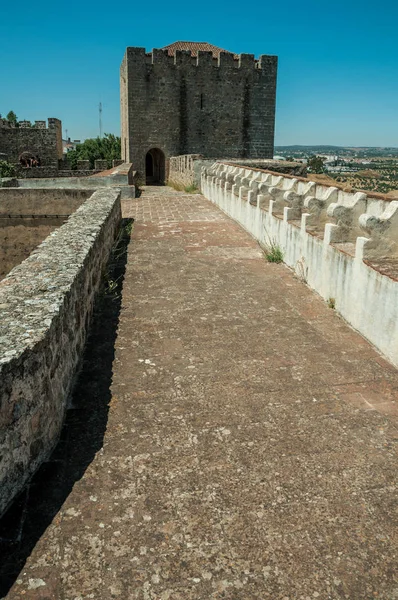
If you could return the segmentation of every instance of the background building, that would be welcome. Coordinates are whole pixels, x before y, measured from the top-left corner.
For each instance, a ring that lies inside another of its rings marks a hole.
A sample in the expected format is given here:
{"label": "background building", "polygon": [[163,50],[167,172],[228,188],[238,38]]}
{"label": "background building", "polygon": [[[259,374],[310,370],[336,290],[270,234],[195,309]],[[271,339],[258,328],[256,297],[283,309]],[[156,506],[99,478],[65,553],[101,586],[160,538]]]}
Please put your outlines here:
{"label": "background building", "polygon": [[33,156],[39,159],[42,166],[46,166],[53,165],[58,167],[58,161],[63,158],[62,135],[62,124],[60,120],[55,118],[48,118],[48,128],[45,121],[35,121],[34,126],[28,121],[20,121],[16,126],[5,119],[0,119],[0,153],[6,154],[8,162],[19,165],[21,156],[26,155]]}

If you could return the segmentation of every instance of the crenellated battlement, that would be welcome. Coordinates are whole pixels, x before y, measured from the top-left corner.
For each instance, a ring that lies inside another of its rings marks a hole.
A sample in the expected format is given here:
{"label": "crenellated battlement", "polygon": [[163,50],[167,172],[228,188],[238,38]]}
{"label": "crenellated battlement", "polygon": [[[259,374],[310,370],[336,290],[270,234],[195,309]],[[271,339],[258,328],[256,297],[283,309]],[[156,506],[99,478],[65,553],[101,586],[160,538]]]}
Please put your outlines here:
{"label": "crenellated battlement", "polygon": [[139,63],[149,65],[166,65],[170,67],[174,66],[179,67],[183,66],[194,67],[204,67],[233,68],[243,70],[252,70],[256,69],[260,70],[275,71],[277,67],[277,57],[272,55],[261,55],[257,60],[253,54],[244,53],[237,55],[222,50],[217,57],[211,51],[199,50],[195,53],[189,50],[175,50],[174,54],[170,54],[166,49],[154,49],[148,53],[145,48],[137,47],[128,47],[126,51],[127,58],[135,64]]}
{"label": "crenellated battlement", "polygon": [[44,120],[36,120],[33,125],[30,121],[22,120],[15,124],[10,123],[7,119],[2,118],[0,121],[0,153],[4,153],[10,163],[24,167],[28,166],[23,159],[24,156],[33,156],[39,158],[41,167],[53,167],[56,171],[58,162],[63,157],[62,136],[62,122],[57,118],[48,118],[47,122]]}
{"label": "crenellated battlement", "polygon": [[[121,134],[122,158],[135,164],[136,170],[146,178],[148,169],[148,182],[153,182],[153,177],[163,180],[169,157],[191,154],[200,154],[209,159],[231,157],[242,159],[270,159],[273,155],[277,61],[277,56],[262,55],[257,58],[252,54],[243,53],[237,54],[205,42],[178,41],[163,48],[156,48],[149,52],[144,47],[127,47],[120,69],[121,105]],[[163,157],[161,163],[153,166],[153,152],[159,157]]]}
{"label": "crenellated battlement", "polygon": [[27,120],[21,120],[16,124],[13,123],[4,118],[0,118],[0,128],[11,130],[20,129],[37,129],[44,130],[53,129],[61,125],[61,121],[56,118],[48,118],[48,127],[45,120],[35,120],[33,124]]}
{"label": "crenellated battlement", "polygon": [[366,337],[398,367],[398,201],[359,191],[351,192],[299,177],[285,175],[226,162],[216,162],[210,167],[202,168],[201,189],[204,196],[213,202],[250,232],[264,248],[269,249],[271,244],[279,248],[285,263],[295,270],[296,275],[314,289],[327,301],[356,329]]}

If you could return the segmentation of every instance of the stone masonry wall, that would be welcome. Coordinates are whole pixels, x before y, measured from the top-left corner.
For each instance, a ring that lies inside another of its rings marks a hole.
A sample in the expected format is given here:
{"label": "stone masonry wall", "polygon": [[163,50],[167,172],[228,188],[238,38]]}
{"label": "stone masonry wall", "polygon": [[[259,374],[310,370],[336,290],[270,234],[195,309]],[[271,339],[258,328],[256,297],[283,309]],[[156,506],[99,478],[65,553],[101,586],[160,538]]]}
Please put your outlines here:
{"label": "stone masonry wall", "polygon": [[4,278],[13,268],[27,258],[34,249],[53,231],[62,225],[65,221],[86,199],[92,195],[93,190],[83,190],[0,188],[0,280]]}
{"label": "stone masonry wall", "polygon": [[56,163],[48,165],[39,167],[34,167],[30,168],[21,166],[20,164],[16,164],[16,174],[18,178],[26,178],[24,179],[33,178],[40,178],[57,177],[59,173]]}
{"label": "stone masonry wall", "polygon": [[225,160],[224,158],[223,162],[229,162],[232,164],[253,169],[258,169],[270,171],[277,173],[306,177],[307,173],[307,166],[303,163],[278,160],[261,159],[253,160],[248,159],[244,160],[234,159]]}
{"label": "stone masonry wall", "polygon": [[39,466],[49,455],[59,436],[74,375],[82,354],[92,313],[94,300],[121,220],[120,191],[116,189],[100,189],[77,209],[64,225],[51,234],[23,263],[16,267],[0,284],[0,304],[2,315],[0,326],[0,379],[2,383],[0,390],[0,515]]}
{"label": "stone masonry wall", "polygon": [[120,69],[122,158],[133,163],[136,170],[145,175],[145,155],[151,148],[159,148],[167,158],[184,154],[201,154],[207,158],[222,158],[226,156],[264,158],[273,157],[277,57],[263,55],[257,62],[253,55],[241,54],[236,61],[233,54],[222,52],[218,59],[214,59],[211,52],[199,52],[197,59],[185,51],[177,51],[175,57],[162,50],[155,50],[147,55],[144,48],[128,47]]}
{"label": "stone masonry wall", "polygon": [[214,161],[212,160],[206,160],[200,155],[181,155],[183,156],[171,157],[169,161],[168,178],[168,184],[177,188],[183,188],[193,186],[200,188],[201,172],[202,167],[212,165]]}
{"label": "stone masonry wall", "polygon": [[98,169],[91,170],[79,169],[74,170],[70,169],[68,170],[64,169],[60,170],[54,165],[50,165],[43,167],[35,167],[29,168],[18,166],[16,169],[17,177],[25,179],[57,178],[62,177],[88,177],[102,171]]}
{"label": "stone masonry wall", "polygon": [[9,162],[18,164],[21,153],[26,151],[31,153],[40,157],[42,166],[58,166],[58,160],[62,158],[62,125],[60,119],[50,118],[48,121],[48,128],[36,127],[10,127],[3,119],[0,123],[0,152],[7,154]]}
{"label": "stone masonry wall", "polygon": [[[205,159],[200,155],[183,155],[174,157],[169,158],[168,183],[177,188],[184,188],[190,186],[194,186],[200,189],[201,185],[201,173],[203,167],[209,167],[214,164],[213,160]],[[252,160],[250,159],[241,160],[237,159],[230,159],[230,161],[221,161],[226,164],[236,165],[253,169],[271,170],[275,172],[300,176],[305,176],[307,171],[306,166],[300,163],[263,159]]]}
{"label": "stone masonry wall", "polygon": [[35,248],[51,233],[65,222],[65,218],[57,217],[42,219],[7,219],[7,221],[0,219],[0,281],[15,267],[28,257]]}
{"label": "stone masonry wall", "polygon": [[69,216],[86,200],[90,197],[95,190],[94,185],[91,190],[87,189],[37,188],[21,188],[17,187],[7,188],[0,188],[0,218],[8,217],[17,215],[24,216],[51,216],[56,215]]}

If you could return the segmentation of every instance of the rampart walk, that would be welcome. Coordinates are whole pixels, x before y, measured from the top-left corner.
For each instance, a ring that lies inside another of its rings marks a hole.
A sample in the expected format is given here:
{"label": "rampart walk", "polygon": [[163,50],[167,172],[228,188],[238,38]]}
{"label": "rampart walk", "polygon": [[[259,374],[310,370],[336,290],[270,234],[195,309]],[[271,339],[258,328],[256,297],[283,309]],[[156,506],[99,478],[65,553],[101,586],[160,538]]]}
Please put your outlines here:
{"label": "rampart walk", "polygon": [[113,371],[112,396],[103,448],[99,451],[32,552],[9,595],[8,600],[112,598],[150,600],[271,599],[393,599],[398,592],[397,531],[393,516],[396,499],[398,372],[284,265],[267,263],[257,243],[243,229],[202,196],[182,194],[166,188],[148,188],[139,199],[124,201],[124,217],[135,217],[125,276]]}

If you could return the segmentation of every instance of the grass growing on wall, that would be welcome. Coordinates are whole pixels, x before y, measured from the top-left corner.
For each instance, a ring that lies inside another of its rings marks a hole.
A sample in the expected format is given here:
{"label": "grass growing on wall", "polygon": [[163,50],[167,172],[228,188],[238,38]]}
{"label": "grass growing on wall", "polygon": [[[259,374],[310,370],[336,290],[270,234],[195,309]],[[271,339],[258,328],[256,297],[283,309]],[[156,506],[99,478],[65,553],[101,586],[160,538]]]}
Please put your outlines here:
{"label": "grass growing on wall", "polygon": [[195,184],[192,184],[185,186],[182,184],[169,180],[167,183],[168,186],[171,187],[177,191],[183,191],[187,193],[199,193],[199,190]]}
{"label": "grass growing on wall", "polygon": [[284,254],[283,250],[276,240],[271,238],[266,234],[269,241],[265,244],[264,251],[265,257],[268,262],[279,263],[283,262]]}

